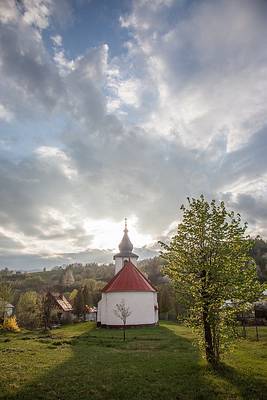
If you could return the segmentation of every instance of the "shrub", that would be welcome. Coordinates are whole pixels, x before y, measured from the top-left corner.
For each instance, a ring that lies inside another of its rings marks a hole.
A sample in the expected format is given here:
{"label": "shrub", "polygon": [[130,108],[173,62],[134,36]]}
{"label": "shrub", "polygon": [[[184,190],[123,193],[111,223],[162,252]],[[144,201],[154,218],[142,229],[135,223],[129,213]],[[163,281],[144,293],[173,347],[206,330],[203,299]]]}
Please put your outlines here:
{"label": "shrub", "polygon": [[3,323],[3,330],[13,332],[19,332],[20,330],[19,325],[18,327],[17,321],[15,316],[11,316],[11,317],[6,318]]}

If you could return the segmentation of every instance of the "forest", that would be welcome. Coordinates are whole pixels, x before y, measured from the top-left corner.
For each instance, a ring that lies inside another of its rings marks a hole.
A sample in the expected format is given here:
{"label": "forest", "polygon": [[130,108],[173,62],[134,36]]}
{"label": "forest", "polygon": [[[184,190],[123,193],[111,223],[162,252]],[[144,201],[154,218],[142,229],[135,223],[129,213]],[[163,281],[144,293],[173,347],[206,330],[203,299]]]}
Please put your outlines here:
{"label": "forest", "polygon": [[[114,264],[100,264],[95,263],[81,264],[76,263],[65,266],[57,266],[48,271],[44,268],[41,272],[15,272],[6,268],[0,269],[0,283],[9,285],[12,290],[12,295],[9,301],[16,307],[18,316],[20,308],[24,309],[28,306],[30,310],[25,324],[31,327],[31,323],[36,324],[36,317],[31,320],[30,315],[33,317],[35,308],[38,308],[38,297],[49,291],[62,294],[70,301],[78,311],[81,307],[80,301],[89,306],[96,306],[101,297],[101,290],[104,286],[114,275]],[[175,320],[183,317],[184,307],[180,302],[170,281],[163,273],[164,260],[159,256],[152,258],[143,260],[138,263],[139,268],[158,289],[158,296],[160,315],[160,319]],[[252,255],[256,262],[258,277],[261,282],[267,281],[267,242],[257,237],[252,251]],[[21,318],[25,320],[25,314]]]}

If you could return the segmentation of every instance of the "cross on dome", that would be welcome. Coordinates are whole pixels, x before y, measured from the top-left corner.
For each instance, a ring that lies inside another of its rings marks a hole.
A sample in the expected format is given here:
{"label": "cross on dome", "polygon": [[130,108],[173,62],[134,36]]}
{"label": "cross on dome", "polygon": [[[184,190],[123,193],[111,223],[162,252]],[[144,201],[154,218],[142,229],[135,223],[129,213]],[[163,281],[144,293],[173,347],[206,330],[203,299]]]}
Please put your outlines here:
{"label": "cross on dome", "polygon": [[127,219],[126,217],[125,219],[125,225],[124,234],[122,239],[119,245],[119,249],[121,254],[125,256],[130,256],[130,255],[133,250],[133,245],[130,240],[128,236]]}
{"label": "cross on dome", "polygon": [[[119,253],[115,254],[113,257],[114,261],[116,259],[120,269],[121,268],[122,268],[124,264],[124,260],[127,259],[127,261],[132,260],[136,260],[138,259],[138,255],[134,254],[133,251],[133,245],[129,238],[128,233],[127,217],[124,220],[124,233],[121,241],[118,247],[119,247]],[[117,261],[120,260],[122,261]]]}

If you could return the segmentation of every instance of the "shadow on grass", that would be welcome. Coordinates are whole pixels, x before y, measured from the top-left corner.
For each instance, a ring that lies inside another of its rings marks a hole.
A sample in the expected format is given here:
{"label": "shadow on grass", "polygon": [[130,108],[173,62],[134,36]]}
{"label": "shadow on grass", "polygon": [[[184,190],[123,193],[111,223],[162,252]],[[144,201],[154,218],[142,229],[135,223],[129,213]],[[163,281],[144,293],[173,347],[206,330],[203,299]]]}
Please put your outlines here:
{"label": "shadow on grass", "polygon": [[253,400],[267,400],[267,389],[266,376],[265,378],[257,376],[252,376],[249,374],[242,373],[236,369],[226,364],[222,363],[219,369],[215,374],[220,378],[227,382],[234,387],[237,388],[240,394],[240,398],[244,399]]}
{"label": "shadow on grass", "polygon": [[255,377],[247,378],[232,368],[225,366],[219,371],[214,373],[207,368],[200,359],[197,349],[193,347],[191,341],[176,334],[166,326],[153,328],[133,329],[127,331],[127,341],[123,343],[121,331],[96,329],[77,337],[67,339],[47,339],[47,343],[41,341],[39,346],[47,346],[47,352],[59,352],[71,349],[71,357],[43,375],[27,384],[12,395],[4,396],[5,400],[79,400],[89,399],[98,400],[133,400],[165,399],[171,400],[202,399],[251,399],[264,400],[263,394],[267,393],[267,385]]}

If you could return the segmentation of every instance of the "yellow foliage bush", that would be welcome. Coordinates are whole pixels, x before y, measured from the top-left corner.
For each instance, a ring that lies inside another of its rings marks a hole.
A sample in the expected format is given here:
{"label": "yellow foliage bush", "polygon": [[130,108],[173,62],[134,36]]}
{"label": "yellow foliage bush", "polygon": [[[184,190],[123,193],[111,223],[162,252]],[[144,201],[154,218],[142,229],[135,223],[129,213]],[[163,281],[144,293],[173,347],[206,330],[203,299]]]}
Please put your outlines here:
{"label": "yellow foliage bush", "polygon": [[15,316],[11,316],[11,317],[6,318],[3,323],[3,326],[2,326],[4,330],[12,332],[19,332],[20,330],[19,325],[18,327],[17,321]]}

